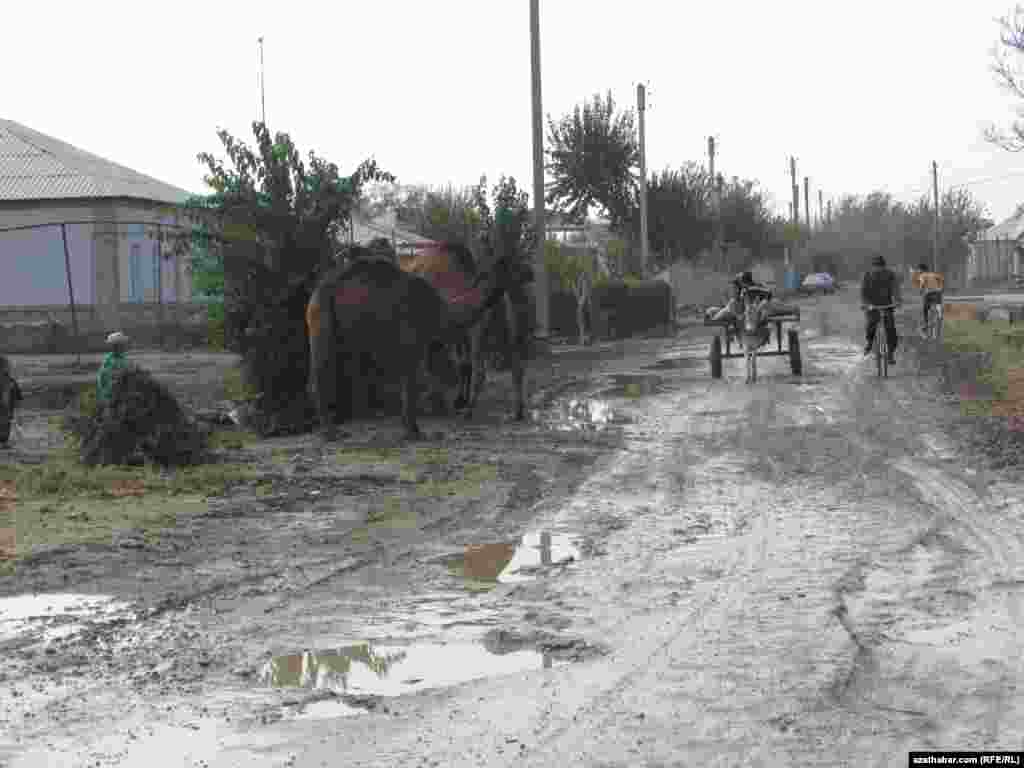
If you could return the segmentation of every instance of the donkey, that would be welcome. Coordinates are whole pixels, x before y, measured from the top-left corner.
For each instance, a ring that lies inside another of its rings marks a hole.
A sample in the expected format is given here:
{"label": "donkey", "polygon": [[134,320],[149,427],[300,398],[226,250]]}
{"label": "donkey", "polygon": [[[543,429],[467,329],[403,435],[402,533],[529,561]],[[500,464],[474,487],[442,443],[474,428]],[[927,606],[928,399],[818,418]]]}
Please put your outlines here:
{"label": "donkey", "polygon": [[743,346],[746,365],[746,383],[754,383],[757,379],[757,351],[765,342],[764,332],[767,310],[768,298],[754,299],[746,296],[743,313],[743,323],[741,331],[741,341]]}

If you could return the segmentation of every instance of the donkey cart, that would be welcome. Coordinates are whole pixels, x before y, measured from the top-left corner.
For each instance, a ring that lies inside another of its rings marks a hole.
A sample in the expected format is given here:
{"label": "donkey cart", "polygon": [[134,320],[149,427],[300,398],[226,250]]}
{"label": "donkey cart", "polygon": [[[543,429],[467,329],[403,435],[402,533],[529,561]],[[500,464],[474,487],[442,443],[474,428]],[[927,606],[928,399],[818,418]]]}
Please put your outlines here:
{"label": "donkey cart", "polygon": [[[792,373],[798,376],[802,374],[802,363],[798,328],[789,328],[786,332],[788,348],[783,349],[783,323],[798,323],[800,319],[799,308],[792,311],[767,317],[762,322],[762,327],[774,325],[777,345],[777,350],[770,350],[770,336],[764,350],[757,349],[745,340],[742,318],[738,321],[726,319],[717,320],[705,318],[704,325],[724,328],[724,333],[715,335],[711,342],[709,358],[712,378],[721,379],[723,374],[722,359],[747,358],[747,381],[756,381],[756,356],[788,356]],[[741,350],[733,353],[731,349],[734,339]],[[723,334],[725,338],[725,350],[722,349],[722,338]]]}

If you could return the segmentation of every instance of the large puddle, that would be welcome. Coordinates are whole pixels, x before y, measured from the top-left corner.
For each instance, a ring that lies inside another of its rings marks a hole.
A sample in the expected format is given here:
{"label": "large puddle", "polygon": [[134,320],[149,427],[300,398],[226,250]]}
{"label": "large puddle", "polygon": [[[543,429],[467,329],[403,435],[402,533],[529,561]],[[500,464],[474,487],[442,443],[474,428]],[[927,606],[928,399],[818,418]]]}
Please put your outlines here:
{"label": "large puddle", "polygon": [[[298,688],[352,695],[398,696],[426,689],[450,686],[488,677],[513,674],[553,667],[551,655],[535,650],[517,650],[505,653],[493,652],[480,643],[421,644],[380,646],[365,643],[323,652],[307,652],[276,657],[267,662],[260,672],[261,683],[278,688]],[[333,710],[331,704],[322,704],[319,713],[307,712],[307,716],[325,716]]]}
{"label": "large puddle", "polygon": [[578,561],[581,553],[567,534],[546,532],[525,534],[520,541],[502,542],[467,546],[463,554],[448,559],[448,568],[455,575],[475,582],[492,583],[517,583],[530,580],[546,568]]}
{"label": "large puddle", "polygon": [[594,398],[574,398],[559,402],[553,407],[547,410],[534,412],[534,420],[552,429],[568,432],[599,432],[609,427],[632,423],[632,419],[618,411],[606,399]]}
{"label": "large puddle", "polygon": [[535,421],[556,430],[571,432],[601,431],[609,427],[634,423],[634,419],[621,411],[614,401],[628,401],[663,393],[668,389],[662,376],[654,374],[617,374],[605,378],[607,385],[588,396],[578,396],[559,400],[547,409],[534,411],[532,415]]}
{"label": "large puddle", "polygon": [[108,621],[125,612],[129,606],[110,597],[62,593],[19,595],[0,599],[0,640],[5,640],[36,631],[42,631],[46,640],[69,635],[81,629],[84,623]]}

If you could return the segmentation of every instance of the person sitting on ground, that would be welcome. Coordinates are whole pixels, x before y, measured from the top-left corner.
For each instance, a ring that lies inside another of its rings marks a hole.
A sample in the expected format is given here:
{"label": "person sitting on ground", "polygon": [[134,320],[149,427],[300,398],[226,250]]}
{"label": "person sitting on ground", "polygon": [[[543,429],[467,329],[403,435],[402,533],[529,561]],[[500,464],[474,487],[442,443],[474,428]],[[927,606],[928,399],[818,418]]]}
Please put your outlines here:
{"label": "person sitting on ground", "polygon": [[107,406],[112,398],[113,378],[114,372],[127,368],[129,364],[126,356],[126,352],[130,337],[120,331],[109,334],[105,342],[111,347],[111,351],[105,355],[97,375],[97,406]]}
{"label": "person sitting on ground", "polygon": [[914,276],[914,285],[921,290],[923,306],[923,320],[922,331],[928,324],[928,315],[930,307],[934,304],[941,305],[942,301],[944,285],[944,278],[941,273],[930,271],[927,263],[919,263],[918,271]]}
{"label": "person sitting on ground", "polygon": [[[869,309],[869,306],[902,305],[902,299],[900,285],[897,275],[887,267],[884,257],[880,254],[875,254],[871,260],[872,267],[864,276],[861,287],[861,300],[866,313],[866,344],[864,350],[865,355],[871,354],[875,334],[881,314],[880,310]],[[899,341],[892,312],[885,312],[885,322],[889,348],[888,361],[890,365],[895,363],[895,351]]]}
{"label": "person sitting on ground", "polygon": [[13,377],[10,371],[10,363],[5,356],[0,355],[0,450],[9,448],[10,433],[13,423],[15,410],[22,399],[22,394],[17,382]]}

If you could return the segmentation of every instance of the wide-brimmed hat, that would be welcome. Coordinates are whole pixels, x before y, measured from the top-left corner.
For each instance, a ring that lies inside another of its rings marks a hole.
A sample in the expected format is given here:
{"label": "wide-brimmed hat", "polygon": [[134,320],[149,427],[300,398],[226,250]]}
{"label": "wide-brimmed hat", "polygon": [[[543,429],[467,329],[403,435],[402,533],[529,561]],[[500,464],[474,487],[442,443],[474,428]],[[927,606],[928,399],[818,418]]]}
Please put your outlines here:
{"label": "wide-brimmed hat", "polygon": [[106,341],[107,345],[123,344],[127,344],[130,340],[128,336],[120,331],[111,333],[107,336]]}

